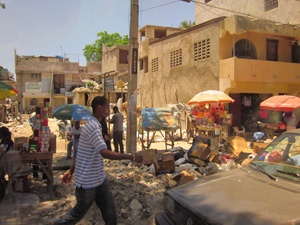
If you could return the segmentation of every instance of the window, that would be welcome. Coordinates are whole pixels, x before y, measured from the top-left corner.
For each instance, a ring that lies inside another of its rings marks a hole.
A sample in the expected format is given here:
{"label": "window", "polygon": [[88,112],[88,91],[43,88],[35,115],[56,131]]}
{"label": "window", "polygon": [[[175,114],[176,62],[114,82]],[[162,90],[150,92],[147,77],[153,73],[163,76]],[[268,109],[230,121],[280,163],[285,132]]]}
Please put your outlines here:
{"label": "window", "polygon": [[250,40],[246,39],[242,39],[236,42],[235,47],[233,50],[233,56],[240,58],[257,59],[257,55],[255,46],[254,45]]}
{"label": "window", "polygon": [[174,67],[182,65],[182,49],[177,49],[179,50],[172,51],[170,54],[170,66],[171,68]]}
{"label": "window", "polygon": [[119,63],[122,64],[128,64],[128,60],[126,59],[128,59],[128,55],[129,51],[125,50],[119,50]]}
{"label": "window", "polygon": [[269,61],[278,61],[278,40],[272,40],[268,39],[266,45],[266,49],[267,47],[266,52],[267,54],[266,59]]}
{"label": "window", "polygon": [[30,99],[30,105],[34,105],[34,106],[38,104],[37,99],[33,98],[34,99]]}
{"label": "window", "polygon": [[55,94],[60,94],[62,89],[66,88],[65,87],[65,78],[64,74],[54,74],[54,88]]}
{"label": "window", "polygon": [[139,66],[140,70],[143,70],[143,66],[144,68],[143,63],[143,59],[140,59],[139,62]]}
{"label": "window", "polygon": [[210,58],[210,39],[207,39],[194,43],[194,61],[204,60]]}
{"label": "window", "polygon": [[152,58],[151,64],[152,62],[152,70],[150,71],[155,72],[159,71],[158,70],[158,57],[157,57],[153,59]]}
{"label": "window", "polygon": [[32,73],[31,76],[31,82],[41,82],[41,74],[39,73]]}
{"label": "window", "polygon": [[278,8],[278,0],[265,0],[265,11],[269,11],[275,8]]}
{"label": "window", "polygon": [[148,57],[145,57],[144,60],[144,73],[148,73]]}

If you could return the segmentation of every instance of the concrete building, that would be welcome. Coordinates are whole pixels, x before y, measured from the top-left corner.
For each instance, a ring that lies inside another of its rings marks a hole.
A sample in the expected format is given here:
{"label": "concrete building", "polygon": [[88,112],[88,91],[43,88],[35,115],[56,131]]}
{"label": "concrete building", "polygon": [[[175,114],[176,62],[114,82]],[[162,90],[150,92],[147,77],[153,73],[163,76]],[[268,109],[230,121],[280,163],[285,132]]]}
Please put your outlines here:
{"label": "concrete building", "polygon": [[260,19],[270,20],[278,23],[300,25],[300,20],[299,16],[300,12],[300,0],[258,0],[254,1],[244,0],[204,0],[197,0],[195,3],[196,20],[196,24],[200,24],[209,20],[223,16],[230,17],[228,16],[238,15],[247,16],[255,18]]}
{"label": "concrete building", "polygon": [[[300,67],[299,46],[300,30],[289,24],[280,24],[268,20],[239,16],[231,16],[227,18],[225,17],[216,18],[187,29],[156,39],[153,32],[147,32],[144,40],[140,38],[139,57],[139,97],[138,104],[144,107],[163,107],[167,104],[179,102],[186,103],[196,94],[202,91],[210,89],[219,90],[231,95],[236,101],[229,105],[229,111],[234,114],[234,125],[245,125],[250,124],[252,120],[256,122],[259,108],[259,103],[269,96],[283,93],[290,94],[296,93],[300,84],[299,75]],[[146,29],[155,29],[155,26],[147,26],[140,30],[140,35]],[[244,98],[251,99],[250,105],[244,104]]]}
{"label": "concrete building", "polygon": [[109,97],[110,102],[116,103],[118,99],[122,97],[123,101],[126,101],[127,95],[127,89],[128,85],[126,85],[128,82],[128,69],[129,45],[115,45],[111,47],[106,47],[104,44],[103,48],[102,59],[102,82],[105,88],[105,91]]}
{"label": "concrete building", "polygon": [[97,78],[101,72],[101,63],[90,63],[85,67],[79,66],[79,63],[71,62],[66,58],[50,56],[20,56],[15,53],[15,65],[17,90],[19,91],[17,99],[21,104],[22,110],[33,109],[39,104],[48,105],[53,108],[66,103],[72,103],[72,91],[75,87],[84,85],[83,79],[89,80],[91,78]]}

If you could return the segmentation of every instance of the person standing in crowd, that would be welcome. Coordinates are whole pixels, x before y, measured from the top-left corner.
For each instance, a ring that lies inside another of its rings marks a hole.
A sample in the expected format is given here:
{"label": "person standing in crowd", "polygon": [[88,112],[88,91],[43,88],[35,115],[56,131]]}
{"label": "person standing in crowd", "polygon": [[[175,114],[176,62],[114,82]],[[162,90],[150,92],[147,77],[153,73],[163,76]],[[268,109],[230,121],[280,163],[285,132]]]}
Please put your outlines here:
{"label": "person standing in crowd", "polygon": [[7,127],[3,126],[0,129],[0,145],[4,145],[5,149],[6,152],[10,150],[14,144],[13,140],[12,139],[12,135],[10,131]]}
{"label": "person standing in crowd", "polygon": [[114,144],[115,152],[119,152],[119,145],[120,147],[120,152],[123,153],[124,153],[123,136],[123,121],[124,117],[123,116],[119,111],[118,107],[114,105],[113,110],[114,114],[110,121],[108,122],[113,124],[113,140]]}
{"label": "person standing in crowd", "polygon": [[284,115],[284,121],[286,125],[286,130],[289,130],[296,129],[298,122],[299,122],[295,116],[293,112],[285,112]]}
{"label": "person standing in crowd", "polygon": [[66,120],[65,123],[65,135],[67,140],[69,141],[67,145],[67,158],[65,159],[71,159],[72,152],[73,142],[73,130],[72,132],[73,127],[72,126],[73,122],[70,123],[72,124],[68,124]]}
{"label": "person standing in crowd", "polygon": [[108,133],[108,129],[107,122],[106,118],[103,118],[100,122],[100,123],[102,127],[102,131],[103,137],[107,146],[108,151],[109,150],[112,150],[111,146],[110,137]]}
{"label": "person standing in crowd", "polygon": [[108,150],[102,135],[102,127],[100,122],[109,115],[109,102],[104,96],[97,96],[92,101],[92,106],[93,116],[90,118],[82,129],[78,147],[77,155],[71,168],[63,175],[62,180],[65,183],[70,183],[74,171],[76,191],[75,197],[76,195],[77,202],[74,208],[61,218],[54,221],[54,224],[75,224],[83,218],[94,201],[100,210],[103,220],[106,225],[113,225],[117,224],[116,212],[113,194],[110,189],[109,184],[104,169],[104,158],[112,160],[123,160],[127,159],[139,163],[143,163],[143,157],[137,153],[132,155],[119,153]]}
{"label": "person standing in crowd", "polygon": [[74,160],[76,157],[78,146],[79,140],[82,128],[80,125],[80,121],[76,120],[78,121],[75,121],[74,127],[72,128],[73,138],[73,142],[74,154],[73,152],[74,156]]}

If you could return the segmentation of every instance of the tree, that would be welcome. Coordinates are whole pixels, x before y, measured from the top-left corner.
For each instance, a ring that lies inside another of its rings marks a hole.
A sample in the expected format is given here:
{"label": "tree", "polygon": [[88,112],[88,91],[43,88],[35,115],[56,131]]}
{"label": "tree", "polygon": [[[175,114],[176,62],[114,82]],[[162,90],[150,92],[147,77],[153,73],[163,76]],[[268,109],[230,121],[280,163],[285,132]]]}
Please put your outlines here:
{"label": "tree", "polygon": [[123,37],[118,33],[109,34],[105,31],[97,33],[98,38],[93,44],[89,44],[85,46],[83,50],[83,54],[88,62],[97,62],[101,61],[102,57],[102,47],[104,43],[107,47],[110,47],[117,44],[124,45],[129,45],[129,39],[128,35],[124,35]]}
{"label": "tree", "polygon": [[0,2],[0,7],[4,9],[6,8],[5,5],[5,3]]}
{"label": "tree", "polygon": [[186,21],[182,21],[180,25],[180,28],[189,28],[195,26],[195,20],[194,22],[188,21],[190,22]]}

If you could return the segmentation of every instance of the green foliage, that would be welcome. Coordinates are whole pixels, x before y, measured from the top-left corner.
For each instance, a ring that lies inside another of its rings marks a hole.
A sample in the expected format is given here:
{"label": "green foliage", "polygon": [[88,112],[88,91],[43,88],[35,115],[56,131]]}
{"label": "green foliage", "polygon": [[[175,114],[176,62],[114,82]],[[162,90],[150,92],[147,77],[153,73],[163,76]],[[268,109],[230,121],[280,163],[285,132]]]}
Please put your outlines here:
{"label": "green foliage", "polygon": [[97,37],[98,37],[93,44],[89,44],[85,46],[83,50],[83,54],[86,58],[87,62],[96,62],[101,61],[102,57],[102,47],[104,43],[107,47],[109,47],[119,44],[122,45],[128,45],[129,43],[129,39],[128,35],[124,35],[123,37],[118,33],[108,34],[105,30],[104,32],[100,31],[102,32],[97,33]]}
{"label": "green foliage", "polygon": [[189,28],[195,26],[195,20],[194,22],[188,21],[182,21],[180,25],[180,28]]}
{"label": "green foliage", "polygon": [[0,2],[0,7],[4,9],[6,8],[5,5],[5,3]]}

